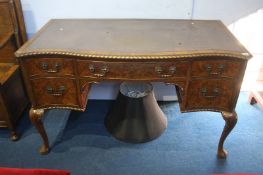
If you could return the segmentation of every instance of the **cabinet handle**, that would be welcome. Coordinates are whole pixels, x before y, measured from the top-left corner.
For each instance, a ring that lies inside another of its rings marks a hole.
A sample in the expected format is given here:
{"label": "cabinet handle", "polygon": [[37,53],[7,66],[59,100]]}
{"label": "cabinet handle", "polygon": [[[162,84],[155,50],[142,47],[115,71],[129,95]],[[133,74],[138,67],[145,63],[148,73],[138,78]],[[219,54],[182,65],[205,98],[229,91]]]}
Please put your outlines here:
{"label": "cabinet handle", "polygon": [[176,67],[174,66],[169,67],[169,73],[171,74],[163,74],[163,70],[162,67],[158,66],[155,67],[155,72],[157,73],[160,78],[168,78],[174,76],[174,75],[176,71]]}
{"label": "cabinet handle", "polygon": [[64,95],[65,91],[66,91],[66,87],[62,85],[62,86],[59,87],[58,90],[56,90],[49,86],[48,85],[46,89],[48,93],[49,94],[55,96],[60,96]]}
{"label": "cabinet handle", "polygon": [[214,88],[211,94],[212,95],[207,95],[208,91],[207,88],[201,88],[200,93],[201,91],[201,95],[205,98],[215,98],[219,96],[220,94],[219,88]]}
{"label": "cabinet handle", "polygon": [[94,76],[99,77],[105,77],[107,73],[108,71],[109,73],[109,68],[107,66],[103,66],[99,71],[99,73],[96,73],[96,69],[94,65],[90,64],[89,63],[89,67],[88,65],[90,71]]}
{"label": "cabinet handle", "polygon": [[55,63],[54,68],[55,69],[49,69],[49,64],[45,62],[42,62],[41,64],[42,70],[46,71],[48,73],[58,73],[60,71],[61,65],[60,63]]}
{"label": "cabinet handle", "polygon": [[223,64],[219,64],[217,68],[217,71],[212,71],[212,65],[210,64],[206,64],[204,67],[206,71],[207,71],[209,75],[214,76],[218,76],[222,74],[225,69],[225,65]]}

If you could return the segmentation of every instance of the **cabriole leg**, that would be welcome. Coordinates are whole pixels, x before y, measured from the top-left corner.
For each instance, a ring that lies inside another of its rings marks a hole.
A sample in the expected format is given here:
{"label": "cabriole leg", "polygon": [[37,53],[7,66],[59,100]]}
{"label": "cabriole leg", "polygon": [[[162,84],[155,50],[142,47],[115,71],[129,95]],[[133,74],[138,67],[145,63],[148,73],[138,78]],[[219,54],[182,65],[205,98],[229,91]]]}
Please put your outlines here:
{"label": "cabriole leg", "polygon": [[43,145],[40,148],[39,153],[43,155],[48,153],[49,151],[49,143],[47,135],[45,129],[41,120],[41,119],[44,115],[44,109],[40,109],[34,110],[36,109],[32,108],[30,110],[29,116],[30,114],[30,119],[32,123],[35,127],[39,133],[43,141]]}
{"label": "cabriole leg", "polygon": [[229,134],[235,126],[237,122],[238,117],[237,116],[236,112],[235,111],[231,113],[229,112],[223,112],[221,113],[223,118],[225,121],[225,125],[222,133],[220,139],[218,146],[218,157],[223,159],[226,158],[228,153],[227,152],[223,147],[225,139],[226,139]]}

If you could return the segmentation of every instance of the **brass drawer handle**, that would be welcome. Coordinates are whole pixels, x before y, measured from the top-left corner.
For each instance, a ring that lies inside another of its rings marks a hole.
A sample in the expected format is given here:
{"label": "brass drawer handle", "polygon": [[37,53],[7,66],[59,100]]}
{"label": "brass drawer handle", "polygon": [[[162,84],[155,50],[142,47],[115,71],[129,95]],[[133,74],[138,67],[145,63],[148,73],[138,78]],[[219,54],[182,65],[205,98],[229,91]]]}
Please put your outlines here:
{"label": "brass drawer handle", "polygon": [[65,91],[66,91],[66,87],[62,85],[63,86],[60,86],[58,90],[56,90],[49,86],[47,86],[46,91],[47,89],[48,94],[55,96],[60,96],[64,95]]}
{"label": "brass drawer handle", "polygon": [[49,66],[49,64],[45,62],[42,62],[41,65],[42,70],[46,71],[48,73],[58,73],[59,72],[61,68],[61,64],[59,63],[55,63],[54,68],[55,69],[50,69]]}
{"label": "brass drawer handle", "polygon": [[219,64],[217,68],[217,71],[212,71],[212,65],[210,64],[206,64],[204,67],[204,68],[208,73],[209,75],[214,76],[219,76],[223,73],[225,69],[225,65],[223,64]]}
{"label": "brass drawer handle", "polygon": [[109,68],[107,66],[103,66],[99,71],[99,73],[96,73],[96,69],[94,65],[90,64],[89,63],[89,67],[88,65],[90,71],[94,76],[99,77],[105,77],[107,73],[108,71],[109,73]]}
{"label": "brass drawer handle", "polygon": [[208,91],[207,88],[201,88],[200,93],[201,91],[201,95],[205,98],[215,98],[219,96],[220,94],[219,88],[214,88],[212,92],[212,95],[207,95]]}
{"label": "brass drawer handle", "polygon": [[157,73],[160,78],[168,78],[174,76],[174,75],[176,71],[176,67],[174,66],[169,67],[169,73],[171,74],[163,74],[163,70],[162,67],[158,66],[155,67],[155,72]]}

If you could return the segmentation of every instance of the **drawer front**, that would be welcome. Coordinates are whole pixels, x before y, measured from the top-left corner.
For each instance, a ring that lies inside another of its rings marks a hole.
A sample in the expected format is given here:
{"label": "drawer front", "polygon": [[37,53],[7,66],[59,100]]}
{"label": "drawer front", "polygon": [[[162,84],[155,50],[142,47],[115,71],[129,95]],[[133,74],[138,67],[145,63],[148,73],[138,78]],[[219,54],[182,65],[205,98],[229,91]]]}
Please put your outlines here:
{"label": "drawer front", "polygon": [[32,80],[31,81],[33,91],[33,95],[35,99],[34,102],[35,100],[36,107],[55,106],[62,106],[77,107],[78,105],[77,92],[76,85],[76,81],[75,79],[63,78],[41,78]]}
{"label": "drawer front", "polygon": [[23,64],[25,65],[26,69],[28,72],[29,76],[61,76],[74,75],[73,66],[73,62],[71,59],[55,58],[42,58],[38,59],[34,58],[35,59],[27,59],[23,60]]}
{"label": "drawer front", "polygon": [[182,61],[174,63],[164,62],[155,63],[151,62],[143,63],[145,62],[110,62],[90,61],[86,61],[82,60],[78,61],[78,65],[79,75],[82,77],[103,78],[112,79],[122,79],[139,80],[143,80],[166,79],[170,79],[180,77],[187,77],[187,72],[189,65],[187,61]]}
{"label": "drawer front", "polygon": [[0,32],[2,36],[2,33],[5,33],[9,31],[13,31],[14,30],[13,28],[12,15],[10,12],[11,12],[11,8],[10,8],[11,6],[9,2],[0,2]]}
{"label": "drawer front", "polygon": [[15,56],[14,53],[17,49],[15,41],[12,39],[10,39],[4,46],[0,48],[0,62],[14,62],[12,63],[16,62]]}
{"label": "drawer front", "polygon": [[3,128],[9,127],[8,126],[8,125],[6,121],[2,121],[0,118],[0,128],[4,127]]}
{"label": "drawer front", "polygon": [[200,80],[196,81],[191,81],[189,85],[188,91],[186,108],[189,110],[207,109],[222,110],[229,111],[233,105],[232,102],[233,97],[235,90],[235,85],[233,81],[227,80]]}
{"label": "drawer front", "polygon": [[5,105],[1,102],[0,103],[0,127],[7,127],[8,126],[6,121],[8,116],[6,116],[6,109]]}
{"label": "drawer front", "polygon": [[192,64],[192,71],[191,73],[192,77],[215,77],[230,78],[237,77],[239,74],[240,76],[240,71],[242,71],[242,62],[233,61],[223,60],[220,60],[216,61],[194,61]]}

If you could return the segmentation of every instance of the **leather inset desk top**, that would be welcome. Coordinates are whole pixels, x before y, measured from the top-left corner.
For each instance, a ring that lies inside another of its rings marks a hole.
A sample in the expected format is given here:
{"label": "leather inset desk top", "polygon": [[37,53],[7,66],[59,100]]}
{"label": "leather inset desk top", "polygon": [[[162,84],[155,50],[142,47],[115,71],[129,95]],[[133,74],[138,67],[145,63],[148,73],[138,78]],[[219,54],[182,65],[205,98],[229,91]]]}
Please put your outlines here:
{"label": "leather inset desk top", "polygon": [[43,29],[16,53],[18,57],[27,55],[50,54],[74,55],[86,57],[121,58],[131,58],[135,59],[150,58],[159,58],[198,56],[232,56],[242,58],[248,58],[252,55],[243,47],[239,43],[230,33],[225,27],[223,23],[219,21],[191,20],[125,20],[117,19],[103,20],[81,19],[77,20],[67,19],[50,20]]}

